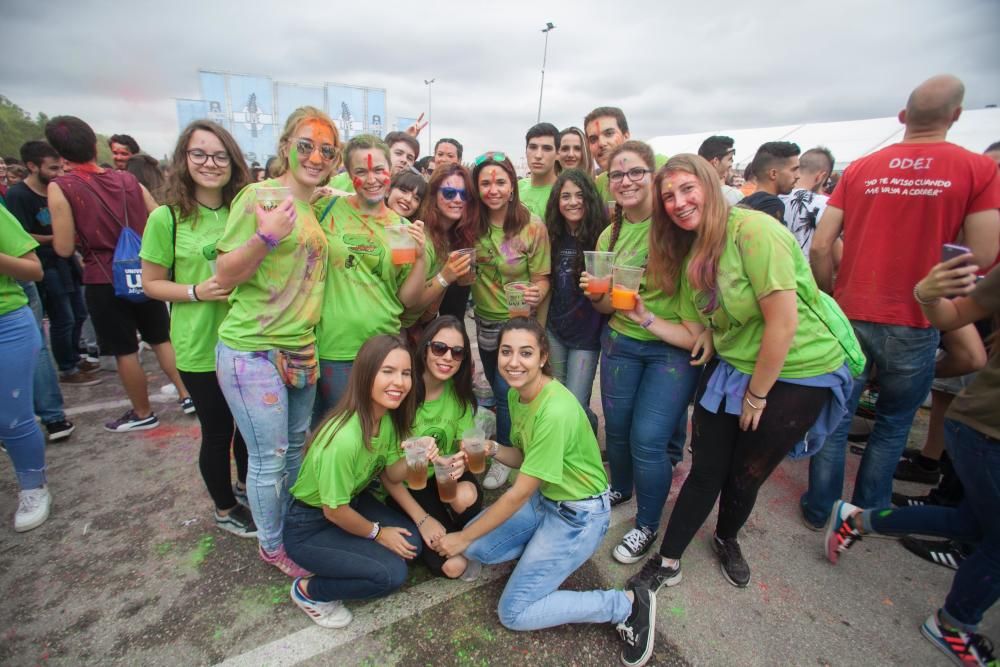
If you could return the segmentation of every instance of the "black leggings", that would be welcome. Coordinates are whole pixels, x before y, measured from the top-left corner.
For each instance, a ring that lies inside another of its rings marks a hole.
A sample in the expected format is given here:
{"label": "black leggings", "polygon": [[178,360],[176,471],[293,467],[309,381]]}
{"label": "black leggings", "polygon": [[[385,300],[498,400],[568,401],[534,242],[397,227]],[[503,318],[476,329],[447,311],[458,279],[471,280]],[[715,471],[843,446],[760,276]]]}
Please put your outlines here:
{"label": "black leggings", "polygon": [[703,375],[696,395],[692,426],[692,467],[675,504],[659,552],[664,558],[679,559],[713,508],[716,499],[720,497],[716,535],[722,539],[735,538],[753,510],[759,488],[814,423],[830,394],[828,389],[776,382],[768,395],[767,404],[756,430],[741,431],[738,416],[725,413],[723,403],[715,415],[698,405],[713,370],[714,364]]}
{"label": "black leggings", "polygon": [[[423,509],[432,517],[440,522],[448,533],[460,531],[465,525],[479,514],[483,506],[482,488],[474,475],[466,470],[457,482],[471,482],[476,486],[477,496],[476,501],[461,514],[457,514],[451,509],[450,505],[441,501],[438,493],[435,479],[431,476],[425,489],[409,491],[412,496]],[[425,546],[421,554],[422,560],[435,575],[443,576],[442,567],[446,559],[430,548]],[[390,495],[387,499],[387,505],[405,516],[406,514]]]}
{"label": "black leggings", "polygon": [[217,509],[226,510],[233,508],[237,503],[232,488],[230,460],[230,444],[235,459],[239,481],[245,485],[247,473],[247,449],[243,438],[236,426],[232,415],[219,386],[215,372],[196,372],[178,371],[195,405],[202,432],[202,438],[199,456],[199,468],[209,493]]}

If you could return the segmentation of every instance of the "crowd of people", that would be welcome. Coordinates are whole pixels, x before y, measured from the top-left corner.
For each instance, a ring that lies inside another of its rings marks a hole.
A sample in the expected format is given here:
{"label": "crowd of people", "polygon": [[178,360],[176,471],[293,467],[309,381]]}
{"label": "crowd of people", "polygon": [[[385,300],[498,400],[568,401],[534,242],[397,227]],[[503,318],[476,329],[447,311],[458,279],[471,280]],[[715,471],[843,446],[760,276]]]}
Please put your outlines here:
{"label": "crowd of people", "polygon": [[[320,109],[302,106],[287,119],[271,165],[247,165],[232,135],[208,119],[188,125],[163,172],[127,134],[110,138],[114,165],[99,166],[95,132],[80,118],[59,116],[20,151],[26,175],[0,191],[0,394],[0,434],[21,488],[15,530],[36,529],[50,513],[42,422],[50,441],[70,436],[58,384],[90,385],[101,380],[86,347],[85,323],[91,322],[100,356],[112,357],[131,408],[104,428],[121,434],[158,427],[138,353],[141,339],[177,390],[179,408],[201,421],[199,466],[220,530],[256,540],[260,558],[291,577],[292,601],[323,628],[344,628],[353,618],[345,602],[389,595],[406,581],[408,564],[419,558],[437,576],[475,580],[482,565],[518,560],[499,601],[499,622],[516,631],[583,622],[615,624],[625,665],[644,665],[653,652],[657,591],[680,583],[682,557],[718,501],[712,545],[726,581],[746,588],[752,572],[738,540],[762,485],[784,459],[809,457],[809,485],[800,503],[804,527],[824,532],[823,551],[833,563],[867,533],[939,535],[953,542],[912,542],[918,554],[947,554],[956,572],[948,597],[921,628],[924,635],[959,664],[996,664],[992,646],[976,627],[1000,593],[1000,393],[1000,354],[995,325],[1000,313],[1000,146],[978,156],[945,140],[960,116],[964,87],[952,76],[937,76],[914,88],[901,115],[903,141],[851,162],[830,191],[836,161],[828,149],[777,141],[760,145],[743,179],[733,180],[733,139],[712,135],[694,152],[663,157],[632,137],[622,109],[599,106],[584,117],[583,128],[536,124],[524,136],[529,176],[519,180],[509,154],[493,149],[464,164],[461,142],[444,138],[420,161],[419,122],[407,131],[341,140],[335,123]],[[613,507],[635,498],[635,522],[611,552],[624,565],[646,560],[617,590],[570,591],[559,588],[603,543]],[[910,426],[935,377],[964,377],[960,394],[937,401],[924,454],[903,456]],[[856,409],[864,391],[875,394],[874,418],[850,501],[843,500],[846,447]],[[893,475],[938,469],[945,488],[920,497],[892,494]],[[691,412],[691,468],[663,530],[661,524],[674,469],[684,456]],[[606,452],[600,450],[592,393],[598,366]],[[473,388],[477,363],[493,391],[488,401]],[[484,509],[484,489],[504,490]],[[49,357],[42,308],[49,318]],[[128,250],[133,231],[142,246]]]}

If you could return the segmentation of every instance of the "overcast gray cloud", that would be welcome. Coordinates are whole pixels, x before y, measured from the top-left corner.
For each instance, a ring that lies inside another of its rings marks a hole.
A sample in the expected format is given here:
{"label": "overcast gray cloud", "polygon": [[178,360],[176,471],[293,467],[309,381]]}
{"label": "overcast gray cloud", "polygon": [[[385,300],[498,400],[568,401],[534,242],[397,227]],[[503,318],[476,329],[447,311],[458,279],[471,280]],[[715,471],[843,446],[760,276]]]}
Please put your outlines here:
{"label": "overcast gray cloud", "polygon": [[462,139],[469,157],[491,148],[521,155],[524,132],[536,118],[545,21],[552,21],[542,117],[561,127],[581,123],[583,115],[598,104],[622,106],[635,137],[819,121],[856,119],[896,114],[913,86],[934,73],[953,72],[965,81],[967,109],[1000,102],[1000,61],[995,54],[1000,2],[989,0],[870,2],[718,2],[447,2],[432,0],[419,3],[264,2],[62,2],[4,3],[0,35],[7,56],[0,92],[30,112],[78,114],[103,133],[128,132],[152,155],[169,153],[178,133],[174,98],[199,97],[198,68],[267,75],[277,80],[305,84],[334,82],[387,88],[389,118],[416,116],[427,108],[427,89],[422,80],[433,77],[433,135]]}

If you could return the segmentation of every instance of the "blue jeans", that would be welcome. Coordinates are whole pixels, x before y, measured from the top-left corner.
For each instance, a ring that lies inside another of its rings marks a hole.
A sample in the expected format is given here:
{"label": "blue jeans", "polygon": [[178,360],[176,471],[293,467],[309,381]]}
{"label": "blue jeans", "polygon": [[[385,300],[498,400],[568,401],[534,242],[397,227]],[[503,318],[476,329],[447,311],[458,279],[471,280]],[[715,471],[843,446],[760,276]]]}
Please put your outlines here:
{"label": "blue jeans", "polygon": [[52,352],[61,373],[75,372],[80,360],[79,350],[82,327],[88,316],[81,287],[76,281],[67,265],[45,269],[43,281],[45,308],[48,314],[50,323],[50,335]]}
{"label": "blue jeans", "polygon": [[[400,588],[407,578],[407,561],[376,542],[348,533],[328,520],[320,509],[294,501],[285,520],[284,539],[286,551],[295,562],[315,574],[308,582],[308,597],[318,601],[371,599],[385,596]],[[407,541],[416,548],[418,557],[423,547],[419,531],[410,519],[376,500],[371,494],[365,491],[351,501],[350,506],[367,519],[386,527],[390,526],[404,528],[412,534]]]}
{"label": "blue jeans", "polygon": [[40,331],[30,309],[25,305],[0,316],[0,397],[0,437],[12,462],[21,490],[37,489],[45,484],[45,439],[36,421],[33,406],[33,380],[41,343]]}
{"label": "blue jeans", "polygon": [[592,389],[600,355],[600,351],[571,348],[561,341],[555,333],[547,331],[550,348],[549,361],[552,367],[554,377],[562,383],[576,397],[583,407],[594,431],[597,431],[597,417],[590,407]]}
{"label": "blue jeans", "polygon": [[266,351],[250,352],[236,351],[220,342],[216,349],[216,368],[220,387],[247,447],[248,457],[247,492],[251,511],[258,530],[258,540],[265,550],[272,552],[282,546],[282,523],[290,498],[288,489],[295,483],[302,460],[302,452],[316,391],[315,384],[299,389],[286,387]]}
{"label": "blue jeans", "polygon": [[846,415],[834,433],[827,438],[825,445],[810,461],[808,489],[801,499],[802,510],[806,519],[816,526],[824,524],[834,503],[843,493],[846,442],[854,413],[872,367],[876,368],[879,393],[875,409],[876,417],[855,481],[852,503],[863,508],[878,508],[891,506],[892,478],[900,456],[905,448],[908,435],[915,413],[927,396],[933,379],[935,356],[940,333],[934,328],[923,329],[858,321],[851,321],[868,362],[865,371],[856,379]]}
{"label": "blue jeans", "polygon": [[520,559],[509,579],[499,600],[498,613],[501,623],[511,630],[526,631],[573,623],[622,622],[631,614],[631,603],[622,590],[560,591],[559,587],[568,577],[587,561],[600,545],[608,529],[610,518],[610,503],[607,492],[596,498],[577,501],[552,501],[536,492],[516,513],[495,529],[472,543],[465,551],[466,557],[490,564]]}
{"label": "blue jeans", "polygon": [[32,281],[19,282],[29,299],[29,306],[38,325],[41,336],[41,348],[38,355],[38,362],[35,368],[33,385],[34,395],[34,410],[45,425],[60,421],[65,420],[65,414],[63,410],[64,401],[61,391],[51,355],[47,346],[42,322],[43,314],[41,301],[36,286]]}
{"label": "blue jeans", "polygon": [[611,489],[627,497],[631,496],[634,486],[637,502],[636,525],[656,532],[672,481],[668,442],[678,429],[679,420],[686,419],[687,409],[700,375],[700,368],[690,366],[690,352],[659,341],[638,341],[606,327],[602,335],[601,390],[606,429],[606,446],[611,478]]}
{"label": "blue jeans", "polygon": [[984,614],[1000,597],[1000,441],[991,438],[962,423],[947,418],[944,425],[946,446],[953,465],[965,488],[965,495],[958,507],[926,506],[867,511],[862,515],[866,531],[895,535],[914,533],[940,536],[977,544],[973,553],[960,563],[942,611],[943,620],[966,631],[975,631]]}
{"label": "blue jeans", "polygon": [[321,360],[319,361],[320,371],[310,428],[314,430],[318,427],[324,417],[340,400],[347,388],[350,375],[353,365],[353,361]]}
{"label": "blue jeans", "polygon": [[497,442],[506,445],[510,445],[510,416],[508,402],[509,385],[498,370],[498,350],[488,351],[480,349],[480,356],[483,366],[484,375],[491,386],[496,402],[497,432]]}

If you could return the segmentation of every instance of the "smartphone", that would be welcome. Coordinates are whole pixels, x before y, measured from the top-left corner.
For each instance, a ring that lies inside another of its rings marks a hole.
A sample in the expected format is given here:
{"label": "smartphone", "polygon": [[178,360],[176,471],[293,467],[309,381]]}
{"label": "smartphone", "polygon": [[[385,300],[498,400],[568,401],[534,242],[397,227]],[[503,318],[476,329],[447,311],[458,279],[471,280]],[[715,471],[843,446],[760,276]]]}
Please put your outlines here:
{"label": "smartphone", "polygon": [[966,247],[961,245],[948,243],[943,245],[941,255],[941,263],[946,262],[961,255],[970,253],[970,250]]}

